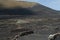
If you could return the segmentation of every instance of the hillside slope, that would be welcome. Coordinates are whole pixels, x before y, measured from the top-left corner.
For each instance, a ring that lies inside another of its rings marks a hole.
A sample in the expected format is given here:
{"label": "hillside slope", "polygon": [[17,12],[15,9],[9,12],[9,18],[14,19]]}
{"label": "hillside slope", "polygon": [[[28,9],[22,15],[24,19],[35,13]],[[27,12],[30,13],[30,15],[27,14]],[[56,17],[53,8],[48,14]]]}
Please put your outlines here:
{"label": "hillside slope", "polygon": [[[38,3],[35,3],[35,2],[26,2],[26,1],[2,1],[2,2],[0,2],[0,15],[27,15],[28,16],[28,15],[36,15],[36,19],[38,17],[40,18],[40,17],[60,17],[60,15],[58,11],[52,9],[42,5]],[[3,16],[1,16],[2,18]],[[6,17],[4,16],[4,17]],[[14,17],[12,16],[12,17]],[[38,16],[37,16],[38,15]],[[10,17],[10,16],[9,16]]]}

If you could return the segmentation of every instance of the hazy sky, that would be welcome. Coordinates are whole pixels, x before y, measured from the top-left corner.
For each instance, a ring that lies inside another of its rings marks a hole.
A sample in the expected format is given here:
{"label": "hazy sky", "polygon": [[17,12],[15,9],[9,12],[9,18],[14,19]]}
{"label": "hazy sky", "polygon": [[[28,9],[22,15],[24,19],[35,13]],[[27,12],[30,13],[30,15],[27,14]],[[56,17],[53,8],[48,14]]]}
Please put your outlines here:
{"label": "hazy sky", "polygon": [[25,0],[28,1],[37,2],[41,4],[51,8],[56,10],[60,10],[60,0]]}

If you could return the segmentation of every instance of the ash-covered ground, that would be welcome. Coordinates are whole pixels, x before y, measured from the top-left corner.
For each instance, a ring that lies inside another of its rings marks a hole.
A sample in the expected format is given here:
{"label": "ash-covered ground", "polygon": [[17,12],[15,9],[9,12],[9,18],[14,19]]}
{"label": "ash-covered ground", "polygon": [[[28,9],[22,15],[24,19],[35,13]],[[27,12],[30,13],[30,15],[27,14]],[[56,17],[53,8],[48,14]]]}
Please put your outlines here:
{"label": "ash-covered ground", "polygon": [[34,33],[20,37],[19,36],[18,40],[48,40],[48,36],[51,34],[53,34],[59,32],[60,32],[60,18],[43,18],[29,17],[30,18],[26,17],[25,18],[20,16],[20,18],[12,18],[8,19],[10,18],[6,19],[1,19],[0,22],[0,40],[9,40],[6,38],[11,37],[12,37],[16,34],[14,33],[11,34],[10,31],[14,29],[28,28],[33,30],[31,31],[35,32]]}

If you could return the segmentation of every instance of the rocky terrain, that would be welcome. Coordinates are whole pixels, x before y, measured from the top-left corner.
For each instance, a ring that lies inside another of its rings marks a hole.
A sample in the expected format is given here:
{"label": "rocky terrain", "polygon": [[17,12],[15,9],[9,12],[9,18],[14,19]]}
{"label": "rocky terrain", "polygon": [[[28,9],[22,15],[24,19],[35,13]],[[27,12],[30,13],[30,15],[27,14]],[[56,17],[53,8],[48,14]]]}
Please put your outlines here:
{"label": "rocky terrain", "polygon": [[[22,1],[19,2],[15,1],[6,1],[2,0],[4,1],[0,0],[1,1],[0,4],[0,40],[14,40],[12,39],[15,37],[16,33],[19,34],[22,32],[24,34],[25,31],[33,31],[34,33],[22,36],[19,36],[18,40],[48,40],[48,36],[51,34],[53,34],[59,32],[60,32],[60,17],[59,19],[60,15],[60,12],[52,9],[44,6],[40,4],[32,2],[28,2]],[[15,30],[17,29],[21,30],[20,29],[24,31],[15,32],[11,33],[12,30]],[[24,29],[28,29],[29,30],[24,30]],[[3,4],[3,2],[4,2],[4,3]],[[12,4],[12,5],[11,6],[11,4]],[[11,39],[9,39],[9,38],[10,38]]]}

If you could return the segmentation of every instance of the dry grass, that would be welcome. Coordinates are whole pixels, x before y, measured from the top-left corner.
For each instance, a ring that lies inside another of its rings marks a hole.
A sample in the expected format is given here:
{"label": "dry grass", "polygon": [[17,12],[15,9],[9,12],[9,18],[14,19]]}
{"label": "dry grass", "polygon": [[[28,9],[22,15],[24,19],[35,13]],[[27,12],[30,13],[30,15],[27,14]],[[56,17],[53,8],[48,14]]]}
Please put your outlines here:
{"label": "dry grass", "polygon": [[7,8],[16,7],[25,7],[25,8],[29,7],[33,7],[33,6],[37,4],[33,2],[29,2],[19,1],[8,1],[10,0],[6,1],[8,0],[4,1],[5,0],[2,1],[0,0],[0,4],[4,5],[2,6]]}

